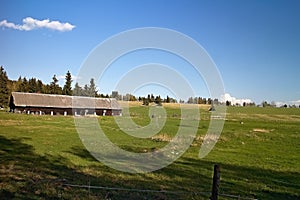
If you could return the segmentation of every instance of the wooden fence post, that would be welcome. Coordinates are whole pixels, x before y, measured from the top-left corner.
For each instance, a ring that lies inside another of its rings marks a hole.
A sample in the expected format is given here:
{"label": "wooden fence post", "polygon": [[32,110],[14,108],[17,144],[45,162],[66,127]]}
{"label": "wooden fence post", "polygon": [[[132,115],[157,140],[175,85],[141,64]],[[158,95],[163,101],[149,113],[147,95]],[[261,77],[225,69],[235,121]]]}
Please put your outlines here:
{"label": "wooden fence post", "polygon": [[220,183],[220,166],[218,165],[214,165],[214,171],[213,180],[212,191],[210,199],[213,200],[218,200],[218,196]]}

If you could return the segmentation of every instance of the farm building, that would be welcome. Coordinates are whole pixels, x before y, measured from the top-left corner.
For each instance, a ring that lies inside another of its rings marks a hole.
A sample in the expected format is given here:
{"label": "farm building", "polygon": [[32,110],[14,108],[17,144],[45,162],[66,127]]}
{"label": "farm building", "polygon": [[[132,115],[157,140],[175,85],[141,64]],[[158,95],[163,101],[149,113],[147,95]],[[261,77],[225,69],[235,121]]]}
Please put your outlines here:
{"label": "farm building", "polygon": [[10,99],[9,107],[12,112],[32,114],[36,114],[67,115],[102,115],[100,116],[109,115],[121,115],[122,110],[116,99],[110,98],[100,98],[86,97],[76,96],[58,95],[42,94],[32,93],[12,92]]}

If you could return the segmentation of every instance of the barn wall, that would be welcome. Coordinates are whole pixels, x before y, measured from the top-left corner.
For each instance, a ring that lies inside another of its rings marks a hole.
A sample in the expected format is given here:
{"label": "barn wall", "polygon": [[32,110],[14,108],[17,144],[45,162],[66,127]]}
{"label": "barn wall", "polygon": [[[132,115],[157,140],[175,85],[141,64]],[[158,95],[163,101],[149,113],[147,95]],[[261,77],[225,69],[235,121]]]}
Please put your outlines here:
{"label": "barn wall", "polygon": [[96,111],[96,115],[101,116],[105,113],[105,116],[118,115],[120,115],[121,114],[121,110],[103,109],[91,109],[73,108],[75,109],[69,108],[56,108],[38,107],[20,107],[16,106],[15,108],[15,112],[18,113],[18,112],[25,113],[27,114],[29,110],[30,114],[40,114],[40,111],[44,114],[50,115],[52,111],[53,113],[53,115],[64,115],[64,112],[67,112],[67,115],[86,115],[84,114],[93,115]]}
{"label": "barn wall", "polygon": [[53,108],[37,107],[15,107],[15,112],[28,113],[29,110],[30,114],[34,113],[35,114],[39,114],[41,110],[42,114],[48,114],[50,115],[52,111],[53,113],[53,115],[64,115],[64,112],[67,112],[67,115],[72,115],[72,109],[68,108]]}

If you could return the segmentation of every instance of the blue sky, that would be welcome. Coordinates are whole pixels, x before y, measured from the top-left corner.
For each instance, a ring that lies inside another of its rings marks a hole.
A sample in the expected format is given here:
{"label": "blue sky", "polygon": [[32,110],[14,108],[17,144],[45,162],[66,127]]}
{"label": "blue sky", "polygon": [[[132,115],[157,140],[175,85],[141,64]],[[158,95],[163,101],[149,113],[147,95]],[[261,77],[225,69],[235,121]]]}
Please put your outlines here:
{"label": "blue sky", "polygon": [[[28,78],[35,77],[46,83],[50,82],[53,75],[64,76],[68,69],[76,77],[82,64],[92,50],[100,43],[111,36],[130,29],[145,27],[158,27],[176,30],[192,38],[204,47],[215,63],[222,77],[226,93],[238,99],[250,99],[259,104],[262,100],[281,102],[300,102],[300,85],[299,81],[300,67],[300,1],[293,0],[283,1],[268,1],[252,0],[240,1],[236,0],[222,1],[178,1],[174,0],[154,1],[147,0],[127,1],[54,1],[36,1],[28,0],[24,1],[2,0],[0,4],[0,22],[12,23],[16,25],[22,25],[25,18],[30,17],[37,20],[57,21],[75,26],[70,30],[60,31],[45,27],[29,30],[22,30],[4,25],[0,26],[0,65],[3,65],[11,79],[17,79],[20,75]],[[116,81],[129,70],[139,64],[151,62],[162,62],[173,66],[189,80],[195,89],[196,95],[209,97],[209,94],[201,77],[197,77],[189,65],[180,60],[160,51],[143,51],[132,55],[128,55],[127,59],[120,58],[110,70],[111,72],[98,82],[100,93],[110,93]],[[147,87],[136,92],[139,96],[147,91]],[[156,87],[157,91],[149,91],[155,93],[169,93]],[[156,90],[149,86],[148,90]]]}

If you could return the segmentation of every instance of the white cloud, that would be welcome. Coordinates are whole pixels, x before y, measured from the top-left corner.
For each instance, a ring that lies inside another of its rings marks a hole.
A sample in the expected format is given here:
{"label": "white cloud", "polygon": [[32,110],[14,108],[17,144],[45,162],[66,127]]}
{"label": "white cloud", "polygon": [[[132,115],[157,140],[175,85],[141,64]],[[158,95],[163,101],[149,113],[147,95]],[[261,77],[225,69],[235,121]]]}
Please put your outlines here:
{"label": "white cloud", "polygon": [[49,19],[39,20],[29,17],[23,19],[23,23],[22,25],[18,24],[15,24],[11,22],[7,22],[7,20],[4,20],[0,22],[0,27],[12,28],[12,29],[24,31],[28,31],[36,29],[43,28],[64,32],[65,31],[70,31],[75,28],[75,26],[69,23],[64,23],[57,21],[50,21]]}
{"label": "white cloud", "polygon": [[239,99],[235,97],[232,97],[229,93],[225,93],[225,94],[221,96],[220,100],[221,102],[225,102],[227,101],[231,102],[231,105],[237,105],[235,104],[243,105],[244,102],[248,104],[254,102],[250,99]]}
{"label": "white cloud", "polygon": [[279,107],[286,105],[294,105],[298,107],[299,105],[300,107],[300,100],[292,100],[294,101],[280,102],[275,102],[275,104],[278,108]]}
{"label": "white cloud", "polygon": [[[71,75],[71,77],[73,81],[73,82],[78,80],[81,78],[73,75]],[[57,79],[60,80],[65,80],[65,75],[61,75],[57,76]]]}
{"label": "white cloud", "polygon": [[296,100],[294,101],[290,101],[291,104],[300,105],[300,100]]}

